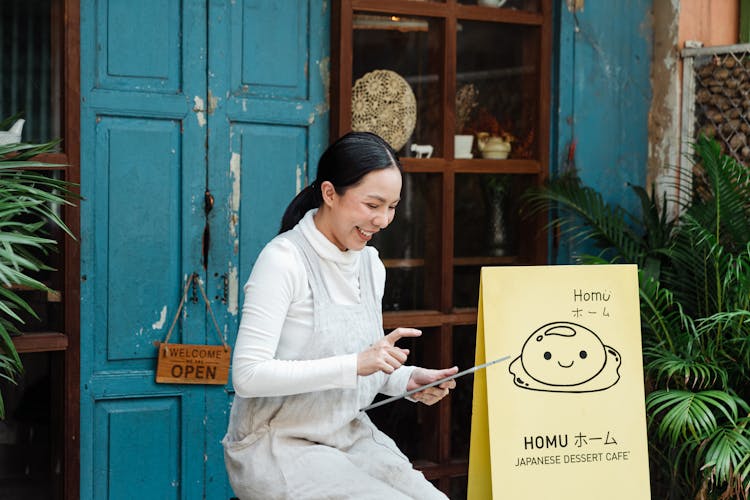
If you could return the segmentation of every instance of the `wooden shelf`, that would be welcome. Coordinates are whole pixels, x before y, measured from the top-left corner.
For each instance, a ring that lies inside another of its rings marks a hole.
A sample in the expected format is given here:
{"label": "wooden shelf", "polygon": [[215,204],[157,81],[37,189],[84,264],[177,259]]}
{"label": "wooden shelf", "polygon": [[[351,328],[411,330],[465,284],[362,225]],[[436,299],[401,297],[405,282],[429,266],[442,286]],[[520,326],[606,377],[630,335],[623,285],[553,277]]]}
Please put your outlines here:
{"label": "wooden shelf", "polygon": [[383,264],[387,269],[398,268],[411,268],[424,267],[425,263],[425,259],[383,259]]}
{"label": "wooden shelf", "polygon": [[[453,261],[455,266],[459,267],[464,266],[487,266],[510,265],[517,264],[519,260],[518,256],[512,255],[506,256],[487,256],[465,257],[455,257]],[[424,267],[425,263],[425,259],[383,259],[384,266],[388,269],[404,269]]]}
{"label": "wooden shelf", "polygon": [[57,332],[36,332],[32,333],[25,333],[11,337],[18,353],[61,351],[65,351],[68,347],[68,338],[65,334]]}
{"label": "wooden shelf", "polygon": [[406,173],[442,173],[446,171],[451,171],[462,174],[500,174],[539,175],[542,171],[542,165],[538,160],[518,159],[507,159],[501,160],[477,158],[473,159],[459,159],[431,158],[427,159],[423,158],[404,157],[400,159]]}
{"label": "wooden shelf", "polygon": [[[26,171],[64,171],[68,169],[69,158],[67,154],[59,152],[51,152],[53,153],[48,153],[36,155],[33,159],[33,161],[45,164],[41,166],[30,166],[20,167],[19,170]],[[15,155],[9,155],[11,158]]]}
{"label": "wooden shelf", "polygon": [[[14,284],[9,286],[5,286],[5,288],[15,291],[27,292],[44,292],[44,290],[40,290],[29,286]],[[56,290],[48,289],[46,292],[47,298],[47,302],[62,302],[62,296],[61,292]]]}
{"label": "wooden shelf", "polygon": [[496,174],[512,174],[535,175],[540,174],[542,170],[541,163],[535,160],[521,159],[507,159],[501,160],[476,158],[474,159],[461,159],[453,160],[453,169],[457,173]]}
{"label": "wooden shelf", "polygon": [[544,24],[544,18],[542,14],[529,11],[518,10],[506,8],[488,7],[473,5],[456,4],[456,9],[457,17],[461,20],[468,20],[489,22],[510,23],[520,25],[525,25],[540,26]]}
{"label": "wooden shelf", "polygon": [[477,308],[455,308],[452,312],[448,313],[432,310],[424,310],[392,311],[383,313],[383,324],[385,329],[391,329],[404,326],[420,328],[429,327],[439,327],[445,325],[468,325],[476,323]]}
{"label": "wooden shelf", "polygon": [[444,18],[450,15],[455,15],[458,19],[540,26],[544,24],[544,16],[540,13],[506,8],[486,7],[482,6],[457,4],[453,5],[436,2],[415,2],[411,0],[352,0],[351,4],[353,11],[359,11],[429,17]]}
{"label": "wooden shelf", "polygon": [[452,477],[468,475],[468,460],[457,460],[459,459],[439,463],[441,464],[422,460],[413,462],[414,467],[419,470],[424,474],[426,479],[431,480],[446,476]]}
{"label": "wooden shelf", "polygon": [[454,266],[485,266],[508,265],[512,265],[518,263],[519,260],[517,256],[511,255],[506,256],[492,256],[484,257],[486,256],[472,257],[458,257],[454,258]]}

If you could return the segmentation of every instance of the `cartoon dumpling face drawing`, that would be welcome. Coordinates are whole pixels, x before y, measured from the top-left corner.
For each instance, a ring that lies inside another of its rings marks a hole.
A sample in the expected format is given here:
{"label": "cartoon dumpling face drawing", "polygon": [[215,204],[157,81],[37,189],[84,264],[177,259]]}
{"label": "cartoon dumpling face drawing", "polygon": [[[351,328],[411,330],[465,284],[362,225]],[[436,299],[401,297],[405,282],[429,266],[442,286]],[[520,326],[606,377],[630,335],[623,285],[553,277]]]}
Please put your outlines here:
{"label": "cartoon dumpling face drawing", "polygon": [[517,386],[528,389],[555,392],[590,392],[603,390],[612,386],[619,380],[620,355],[616,350],[604,344],[595,332],[579,324],[561,321],[546,324],[534,331],[524,343],[521,354],[511,364],[509,369]]}

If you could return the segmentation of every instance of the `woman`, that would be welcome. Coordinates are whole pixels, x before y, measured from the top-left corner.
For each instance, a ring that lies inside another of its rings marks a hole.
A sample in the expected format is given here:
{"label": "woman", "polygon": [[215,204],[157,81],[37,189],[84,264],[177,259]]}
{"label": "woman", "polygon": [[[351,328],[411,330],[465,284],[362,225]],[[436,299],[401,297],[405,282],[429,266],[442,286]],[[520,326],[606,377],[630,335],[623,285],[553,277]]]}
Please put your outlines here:
{"label": "woman", "polygon": [[[226,467],[235,493],[243,499],[367,499],[446,498],[410,465],[391,439],[377,429],[361,409],[371,403],[378,392],[393,396],[455,373],[457,369],[432,370],[404,365],[409,351],[394,345],[400,338],[420,336],[420,330],[399,328],[383,337],[381,306],[386,271],[374,248],[366,246],[373,234],[389,226],[400,198],[402,170],[394,150],[381,138],[371,133],[351,132],[333,143],[320,158],[316,180],[293,199],[282,219],[280,234],[262,250],[245,287],[245,299],[233,360],[232,376],[236,394],[224,443]],[[437,402],[456,384],[453,380],[415,394],[412,398],[430,405]]]}

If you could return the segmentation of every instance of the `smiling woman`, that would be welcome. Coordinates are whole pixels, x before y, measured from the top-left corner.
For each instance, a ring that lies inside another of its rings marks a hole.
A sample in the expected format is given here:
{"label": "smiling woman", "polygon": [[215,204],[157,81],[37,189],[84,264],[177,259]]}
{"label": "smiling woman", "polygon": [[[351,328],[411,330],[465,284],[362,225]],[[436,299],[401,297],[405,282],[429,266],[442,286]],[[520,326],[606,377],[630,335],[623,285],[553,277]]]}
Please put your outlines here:
{"label": "smiling woman", "polygon": [[[236,393],[224,446],[226,464],[231,484],[239,498],[330,498],[332,493],[342,498],[445,498],[409,461],[388,436],[380,432],[361,409],[371,404],[377,394],[396,395],[457,373],[457,367],[436,370],[404,365],[410,352],[395,345],[402,337],[419,337],[420,330],[399,327],[384,337],[381,306],[386,272],[375,249],[367,245],[373,235],[392,223],[401,194],[402,170],[395,152],[380,136],[365,132],[351,132],[333,143],[321,156],[316,180],[293,199],[282,218],[281,233],[262,250],[245,288],[245,300],[233,359],[232,378]],[[414,400],[431,405],[443,398],[456,383],[451,380],[412,395]]]}
{"label": "smiling woman", "polygon": [[338,193],[334,185],[329,181],[324,181],[321,186],[323,204],[314,217],[316,224],[322,233],[341,250],[361,250],[376,232],[385,229],[394,218],[397,205],[399,201],[402,181],[400,172],[396,166],[373,171],[346,191],[345,197]]}

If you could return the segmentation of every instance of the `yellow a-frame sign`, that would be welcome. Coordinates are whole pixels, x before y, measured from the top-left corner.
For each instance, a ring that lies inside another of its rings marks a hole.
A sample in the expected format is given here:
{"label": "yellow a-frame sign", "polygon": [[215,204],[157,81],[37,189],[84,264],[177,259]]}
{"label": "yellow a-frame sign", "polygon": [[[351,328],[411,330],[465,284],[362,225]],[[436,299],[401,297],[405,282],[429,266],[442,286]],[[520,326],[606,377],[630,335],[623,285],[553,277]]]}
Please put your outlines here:
{"label": "yellow a-frame sign", "polygon": [[475,374],[468,499],[509,498],[515,500],[547,498],[564,499],[650,499],[641,344],[639,298],[637,270],[634,265],[603,265],[599,266],[544,266],[483,268],[481,277],[476,355],[476,364],[510,354],[512,362],[495,365]]}

